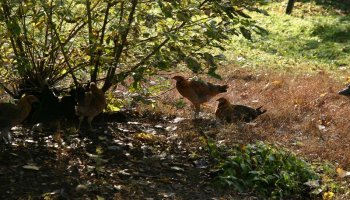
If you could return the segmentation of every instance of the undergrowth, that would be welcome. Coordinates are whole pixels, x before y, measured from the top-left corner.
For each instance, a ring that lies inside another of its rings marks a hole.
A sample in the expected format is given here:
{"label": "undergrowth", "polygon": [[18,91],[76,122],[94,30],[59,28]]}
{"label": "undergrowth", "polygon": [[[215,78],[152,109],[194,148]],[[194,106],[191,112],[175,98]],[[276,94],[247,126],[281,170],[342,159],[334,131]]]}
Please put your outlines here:
{"label": "undergrowth", "polygon": [[216,182],[223,187],[233,188],[240,192],[253,192],[262,197],[277,199],[294,198],[303,198],[312,196],[312,192],[318,188],[319,186],[318,182],[320,178],[319,174],[316,173],[309,163],[298,157],[294,154],[280,149],[276,146],[266,144],[262,142],[256,142],[258,143],[245,145],[242,147],[236,147],[229,150],[229,156],[223,159],[219,165],[220,172],[216,178]]}

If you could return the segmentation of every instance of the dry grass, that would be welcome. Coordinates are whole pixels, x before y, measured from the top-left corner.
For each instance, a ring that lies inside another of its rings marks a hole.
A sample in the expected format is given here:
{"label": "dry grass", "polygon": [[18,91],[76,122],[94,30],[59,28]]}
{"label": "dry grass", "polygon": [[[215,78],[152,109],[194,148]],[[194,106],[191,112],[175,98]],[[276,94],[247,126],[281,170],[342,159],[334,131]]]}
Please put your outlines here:
{"label": "dry grass", "polygon": [[[257,119],[255,125],[245,125],[241,126],[233,125],[229,125],[216,127],[214,126],[207,129],[208,133],[216,134],[217,140],[226,140],[226,142],[239,143],[246,143],[261,140],[280,144],[309,159],[319,159],[328,160],[334,163],[339,163],[340,167],[350,168],[350,154],[347,153],[350,142],[350,99],[336,93],[345,85],[334,79],[328,74],[321,72],[312,75],[306,74],[294,75],[277,73],[269,71],[262,71],[258,72],[245,69],[232,67],[232,72],[226,73],[222,81],[208,79],[212,82],[229,84],[230,88],[228,92],[222,96],[226,96],[232,103],[248,105],[253,107],[264,106],[268,111]],[[175,89],[163,96],[163,104],[158,104],[158,109],[163,112],[180,117],[184,117],[191,118],[193,112],[189,102],[183,109],[176,109],[174,105],[181,97]],[[203,108],[204,117],[214,119],[214,112],[217,105],[215,98]],[[193,131],[188,124],[182,130],[186,136],[186,132],[190,132],[191,137],[194,137]]]}

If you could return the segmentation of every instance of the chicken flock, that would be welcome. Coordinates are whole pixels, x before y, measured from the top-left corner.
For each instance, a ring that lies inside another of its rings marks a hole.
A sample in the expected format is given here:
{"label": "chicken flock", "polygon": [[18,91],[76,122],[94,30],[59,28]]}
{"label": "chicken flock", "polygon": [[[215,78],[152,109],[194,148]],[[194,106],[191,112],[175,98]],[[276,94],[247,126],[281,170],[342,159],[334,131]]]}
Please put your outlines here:
{"label": "chicken flock", "polygon": [[[75,89],[71,89],[69,94],[65,95],[60,98],[46,83],[43,87],[40,94],[34,95],[27,95],[21,98],[17,104],[9,103],[0,103],[0,134],[5,143],[10,144],[11,140],[10,129],[15,126],[20,124],[30,116],[31,122],[41,124],[39,123],[53,124],[57,126],[57,130],[60,132],[61,122],[69,123],[73,122],[75,118],[78,118],[78,124],[77,131],[80,131],[81,125],[86,117],[89,130],[93,130],[91,123],[96,116],[103,112],[107,105],[105,93],[101,89],[97,87],[96,83],[92,82],[85,88],[81,86]],[[176,82],[176,89],[182,96],[191,102],[194,108],[194,119],[199,118],[200,109],[201,105],[209,101],[220,93],[226,93],[228,90],[228,85],[218,85],[200,80],[189,80],[181,76],[174,76],[173,78]],[[252,108],[248,106],[231,104],[226,98],[222,97],[215,100],[219,102],[215,113],[216,120],[222,123],[247,123],[251,122],[266,112],[261,106],[257,108]],[[339,92],[340,95],[350,96],[350,84],[347,88]]]}
{"label": "chicken flock", "polygon": [[[176,80],[176,88],[180,94],[191,102],[195,109],[194,114],[194,118],[197,119],[200,111],[200,105],[208,101],[218,94],[227,92],[228,86],[226,85],[217,85],[207,82],[200,80],[187,80],[181,76],[175,76],[172,78]],[[219,102],[215,115],[217,120],[224,123],[231,123],[244,122],[248,123],[250,122],[260,115],[266,112],[266,110],[261,110],[262,107],[255,109],[242,105],[233,105],[225,98],[222,97],[216,100]]]}
{"label": "chicken flock", "polygon": [[77,130],[78,132],[84,119],[86,118],[89,126],[89,130],[92,130],[91,122],[97,115],[101,113],[106,106],[106,98],[104,92],[98,88],[96,84],[92,81],[86,89],[80,86],[78,88],[70,90],[69,94],[62,96],[64,97],[59,98],[55,91],[48,86],[46,82],[39,93],[35,95],[26,95],[19,100],[17,104],[9,103],[0,103],[0,126],[1,136],[5,143],[9,144],[11,141],[10,129],[15,126],[22,123],[26,118],[30,118],[30,122],[36,124],[32,127],[35,128],[45,126],[55,126],[59,132],[63,121],[67,124],[74,122],[76,116],[79,118],[79,124]]}

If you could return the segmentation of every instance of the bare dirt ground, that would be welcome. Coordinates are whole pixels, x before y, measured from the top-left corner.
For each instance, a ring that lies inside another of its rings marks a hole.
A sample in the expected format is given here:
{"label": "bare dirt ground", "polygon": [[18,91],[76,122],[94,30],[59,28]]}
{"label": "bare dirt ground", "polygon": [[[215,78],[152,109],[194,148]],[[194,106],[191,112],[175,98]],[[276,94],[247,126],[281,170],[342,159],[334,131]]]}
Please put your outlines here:
{"label": "bare dirt ground", "polygon": [[293,75],[251,71],[242,69],[238,69],[222,77],[224,81],[208,79],[213,82],[230,84],[230,90],[221,96],[227,97],[232,103],[249,105],[253,107],[264,106],[268,111],[251,124],[237,125],[221,125],[215,122],[214,113],[217,104],[214,99],[205,106],[202,113],[203,120],[191,121],[192,111],[189,103],[183,108],[176,108],[176,104],[181,97],[175,89],[161,96],[155,108],[141,105],[141,112],[125,112],[123,120],[104,115],[94,121],[94,125],[99,129],[92,133],[84,131],[79,134],[68,128],[61,135],[49,130],[39,133],[30,133],[27,127],[14,131],[15,144],[11,147],[2,147],[0,154],[0,199],[243,199],[255,199],[249,194],[238,194],[232,191],[221,190],[213,186],[210,168],[212,164],[203,138],[203,134],[227,145],[252,143],[256,141],[265,141],[283,146],[311,161],[329,161],[346,169],[350,167],[350,155],[348,149],[350,138],[349,124],[350,99],[336,93],[345,86],[323,72],[312,75]]}

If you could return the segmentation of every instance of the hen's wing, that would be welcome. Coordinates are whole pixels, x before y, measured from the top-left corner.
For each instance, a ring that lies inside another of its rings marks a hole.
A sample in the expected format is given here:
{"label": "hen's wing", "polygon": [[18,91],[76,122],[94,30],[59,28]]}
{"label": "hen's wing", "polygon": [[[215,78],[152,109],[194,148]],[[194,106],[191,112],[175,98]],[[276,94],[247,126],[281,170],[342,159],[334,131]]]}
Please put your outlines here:
{"label": "hen's wing", "polygon": [[232,108],[231,104],[226,104],[228,105],[223,105],[219,107],[218,108],[216,111],[215,116],[216,114],[216,118],[222,121],[224,121],[230,123],[233,121],[233,114],[232,116],[233,110],[233,106]]}
{"label": "hen's wing", "polygon": [[203,102],[208,101],[214,96],[220,93],[227,92],[227,86],[225,85],[223,86],[219,85],[215,85],[211,83],[202,81],[195,80],[191,80],[189,83],[189,87],[192,88],[197,95],[199,99],[203,101]]}
{"label": "hen's wing", "polygon": [[256,118],[259,114],[257,110],[247,106],[241,105],[232,105],[233,109],[233,114],[235,119],[238,121],[250,122]]}
{"label": "hen's wing", "polygon": [[95,84],[93,85],[91,85],[92,98],[91,105],[93,108],[91,115],[91,116],[95,116],[101,113],[106,106],[107,106],[106,101],[105,95],[103,91],[102,90],[97,88]]}
{"label": "hen's wing", "polygon": [[84,97],[84,99],[80,99],[82,100],[76,105],[76,114],[79,116],[87,116],[91,106],[90,105],[93,98],[92,94],[89,90],[89,92],[85,92]]}
{"label": "hen's wing", "polygon": [[17,120],[15,119],[19,118],[21,111],[17,105],[10,103],[0,103],[0,128],[4,128],[16,125],[12,123]]}
{"label": "hen's wing", "polygon": [[83,101],[80,104],[78,101],[78,104],[76,108],[77,114],[79,116],[83,116],[92,117],[92,118],[101,113],[106,106],[106,101],[105,96],[103,91],[97,88],[95,84],[91,84],[93,85],[90,85],[90,91],[85,93]]}
{"label": "hen's wing", "polygon": [[71,95],[65,95],[67,96],[63,96],[60,100],[60,108],[64,119],[66,119],[68,121],[74,121],[75,117],[75,113],[76,99]]}
{"label": "hen's wing", "polygon": [[33,109],[32,121],[35,123],[41,122],[48,123],[55,121],[60,119],[62,115],[60,106],[59,99],[55,94],[54,91],[47,86],[45,86],[45,87],[42,91],[40,97],[39,96],[40,101],[37,106]]}

